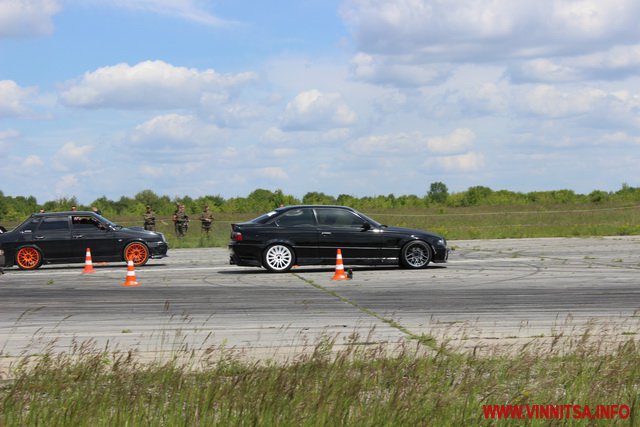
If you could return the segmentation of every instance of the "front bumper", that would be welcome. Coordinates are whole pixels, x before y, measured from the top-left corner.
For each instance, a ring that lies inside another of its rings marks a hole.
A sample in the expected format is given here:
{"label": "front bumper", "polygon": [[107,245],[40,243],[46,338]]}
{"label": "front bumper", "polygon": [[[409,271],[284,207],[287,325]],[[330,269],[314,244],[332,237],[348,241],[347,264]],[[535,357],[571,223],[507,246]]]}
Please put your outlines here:
{"label": "front bumper", "polygon": [[150,252],[150,258],[155,259],[167,257],[168,248],[168,244],[165,242],[149,242],[148,245]]}

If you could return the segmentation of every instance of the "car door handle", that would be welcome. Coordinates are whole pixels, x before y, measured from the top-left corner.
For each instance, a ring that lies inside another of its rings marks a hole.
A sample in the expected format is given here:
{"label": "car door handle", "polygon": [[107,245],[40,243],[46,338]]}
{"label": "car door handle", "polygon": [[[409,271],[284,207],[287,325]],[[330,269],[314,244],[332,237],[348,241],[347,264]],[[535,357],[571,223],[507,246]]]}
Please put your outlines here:
{"label": "car door handle", "polygon": [[75,239],[79,239],[85,237],[82,235],[73,235],[72,237]]}
{"label": "car door handle", "polygon": [[34,236],[34,239],[41,240],[46,238],[43,236]]}
{"label": "car door handle", "polygon": [[331,232],[321,232],[321,235],[330,235],[333,233]]}

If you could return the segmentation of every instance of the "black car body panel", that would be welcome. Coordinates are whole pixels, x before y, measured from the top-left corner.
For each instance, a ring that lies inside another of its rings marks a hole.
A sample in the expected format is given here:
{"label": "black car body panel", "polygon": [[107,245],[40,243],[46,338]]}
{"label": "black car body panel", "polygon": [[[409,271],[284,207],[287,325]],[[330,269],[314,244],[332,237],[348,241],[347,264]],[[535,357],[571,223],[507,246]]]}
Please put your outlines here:
{"label": "black car body panel", "polygon": [[344,264],[361,265],[401,265],[402,251],[410,241],[426,242],[432,252],[428,262],[443,263],[447,261],[449,252],[446,241],[442,236],[424,231],[382,225],[351,208],[342,206],[308,205],[299,205],[280,208],[248,222],[232,224],[231,240],[229,244],[230,256],[230,263],[241,266],[264,266],[265,249],[274,244],[285,245],[292,249],[295,265],[335,265],[337,249],[341,249]]}
{"label": "black car body panel", "polygon": [[0,248],[4,253],[4,261],[0,264],[9,267],[16,264],[16,254],[22,247],[33,247],[42,254],[42,263],[73,263],[85,261],[86,249],[90,248],[93,261],[102,262],[125,261],[124,251],[127,245],[135,242],[144,244],[149,249],[149,258],[162,258],[167,256],[168,246],[165,236],[161,233],[122,227],[93,212],[83,211],[70,211],[33,214],[15,229],[0,234]]}

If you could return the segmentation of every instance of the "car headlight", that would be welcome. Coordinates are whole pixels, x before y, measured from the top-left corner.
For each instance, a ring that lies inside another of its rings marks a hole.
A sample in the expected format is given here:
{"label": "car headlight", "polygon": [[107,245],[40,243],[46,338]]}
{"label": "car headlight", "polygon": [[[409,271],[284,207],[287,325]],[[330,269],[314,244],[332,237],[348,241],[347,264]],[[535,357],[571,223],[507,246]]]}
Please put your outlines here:
{"label": "car headlight", "polygon": [[437,245],[442,246],[446,246],[446,241],[443,237],[442,239],[438,239],[437,244]]}

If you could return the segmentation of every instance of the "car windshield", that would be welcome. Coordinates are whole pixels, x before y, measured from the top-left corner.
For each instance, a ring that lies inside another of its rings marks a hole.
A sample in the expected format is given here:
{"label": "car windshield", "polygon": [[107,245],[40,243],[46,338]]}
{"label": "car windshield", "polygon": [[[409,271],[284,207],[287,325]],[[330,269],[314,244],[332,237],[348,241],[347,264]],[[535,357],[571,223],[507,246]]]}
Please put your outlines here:
{"label": "car windshield", "polygon": [[375,227],[382,227],[383,225],[374,220],[360,212],[358,212],[358,215],[369,222]]}
{"label": "car windshield", "polygon": [[100,220],[100,221],[109,226],[114,228],[119,229],[123,228],[123,226],[117,224],[112,222],[109,220],[99,215],[97,215]]}

